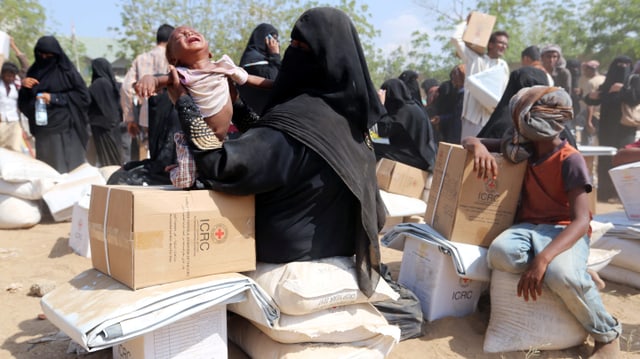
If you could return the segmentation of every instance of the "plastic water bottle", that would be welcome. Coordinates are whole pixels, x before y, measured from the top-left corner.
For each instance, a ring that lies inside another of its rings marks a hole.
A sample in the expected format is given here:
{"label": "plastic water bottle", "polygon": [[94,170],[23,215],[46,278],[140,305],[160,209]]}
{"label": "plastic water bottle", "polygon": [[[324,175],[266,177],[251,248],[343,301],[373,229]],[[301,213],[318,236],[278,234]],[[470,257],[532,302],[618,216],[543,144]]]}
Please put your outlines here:
{"label": "plastic water bottle", "polygon": [[47,106],[44,99],[40,97],[41,95],[39,92],[38,94],[38,98],[36,99],[35,110],[35,121],[36,125],[41,126],[45,126],[48,124],[47,107]]}

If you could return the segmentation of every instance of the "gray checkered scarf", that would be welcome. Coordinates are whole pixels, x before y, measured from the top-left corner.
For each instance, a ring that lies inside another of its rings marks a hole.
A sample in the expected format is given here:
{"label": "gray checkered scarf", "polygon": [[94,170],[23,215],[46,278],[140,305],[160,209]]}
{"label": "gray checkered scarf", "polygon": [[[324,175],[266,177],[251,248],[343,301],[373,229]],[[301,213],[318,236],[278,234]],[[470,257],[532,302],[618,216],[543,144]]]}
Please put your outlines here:
{"label": "gray checkered scarf", "polygon": [[572,101],[569,94],[563,89],[558,87],[534,86],[522,89],[510,99],[509,107],[514,126],[512,130],[508,131],[503,139],[502,146],[503,154],[514,163],[520,162],[530,157],[531,153],[530,143],[535,141],[552,139],[564,129],[564,122],[573,119]]}

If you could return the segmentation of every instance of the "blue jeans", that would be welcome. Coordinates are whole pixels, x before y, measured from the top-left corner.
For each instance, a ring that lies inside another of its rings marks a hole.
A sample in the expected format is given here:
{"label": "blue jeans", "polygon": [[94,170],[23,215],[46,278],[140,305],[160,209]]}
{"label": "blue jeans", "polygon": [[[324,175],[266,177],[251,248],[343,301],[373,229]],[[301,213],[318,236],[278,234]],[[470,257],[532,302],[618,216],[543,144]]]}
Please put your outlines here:
{"label": "blue jeans", "polygon": [[[621,332],[621,324],[605,310],[597,287],[587,272],[587,263],[589,252],[589,240],[586,235],[576,242],[574,246],[561,253],[552,260],[548,266],[543,280],[545,285],[562,299],[569,310],[597,342],[609,342],[617,338]],[[487,256],[488,264],[490,268],[510,273],[519,274],[525,271],[533,257],[539,253],[565,228],[560,225],[521,223],[511,227],[500,234],[490,245]]]}

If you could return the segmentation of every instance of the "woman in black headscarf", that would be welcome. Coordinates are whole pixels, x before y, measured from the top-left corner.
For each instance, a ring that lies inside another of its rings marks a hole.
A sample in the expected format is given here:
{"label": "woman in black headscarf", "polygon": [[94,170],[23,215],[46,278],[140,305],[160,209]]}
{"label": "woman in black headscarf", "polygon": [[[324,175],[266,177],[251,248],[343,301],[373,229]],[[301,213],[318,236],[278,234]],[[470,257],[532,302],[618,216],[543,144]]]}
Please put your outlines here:
{"label": "woman in black headscarf", "polygon": [[[635,128],[625,126],[620,123],[621,114],[621,104],[623,97],[627,103],[637,103],[640,99],[636,98],[629,98],[630,93],[623,88],[624,84],[631,72],[632,60],[626,56],[618,56],[612,62],[609,67],[605,80],[596,93],[586,98],[587,104],[601,105],[600,112],[601,110],[600,124],[598,132],[598,137],[599,145],[620,148],[635,141]],[[600,156],[598,159],[598,188],[597,193],[599,201],[607,201],[618,196],[607,171],[612,168],[611,157],[607,156]]]}
{"label": "woman in black headscarf", "polygon": [[432,171],[435,158],[435,146],[433,129],[429,120],[421,106],[416,104],[404,83],[398,79],[389,79],[382,84],[381,89],[385,91],[385,99],[384,104],[388,115],[377,123],[379,134],[389,138],[389,144],[374,143],[376,156],[391,159],[427,171]]}
{"label": "woman in black headscarf", "polygon": [[[279,37],[277,29],[270,24],[262,23],[255,28],[252,33],[240,61],[239,66],[243,67],[249,74],[259,76],[268,79],[275,80],[281,65],[281,60],[278,41]],[[262,114],[268,100],[269,90],[262,88],[247,86],[241,86],[238,90],[243,101],[252,110],[258,114]]]}
{"label": "woman in black headscarf", "polygon": [[123,147],[120,140],[120,130],[118,126],[122,119],[122,111],[120,105],[119,87],[115,79],[111,65],[105,58],[97,58],[92,61],[92,80],[89,90],[91,97],[91,102],[88,113],[91,127],[92,137],[96,152],[96,166],[122,165],[122,152]]}
{"label": "woman in black headscarf", "polygon": [[[68,172],[85,162],[86,146],[88,138],[87,124],[88,124],[87,112],[90,101],[90,95],[85,83],[81,76],[60,46],[56,38],[52,36],[43,36],[37,42],[34,49],[35,62],[29,69],[20,89],[18,103],[20,111],[28,117],[29,121],[30,132],[35,136],[36,148],[36,158],[50,165],[62,174]],[[41,94],[47,104],[48,125],[38,126],[35,122],[35,104],[37,94]]]}
{"label": "woman in black headscarf", "polygon": [[420,88],[418,80],[419,74],[412,70],[404,70],[398,78],[406,85],[411,95],[415,102],[422,106],[422,100],[420,92]]}
{"label": "woman in black headscarf", "polygon": [[[368,136],[370,127],[378,121],[385,112],[371,81],[365,57],[356,29],[347,15],[337,9],[325,7],[308,10],[297,20],[291,33],[291,43],[284,56],[279,74],[274,85],[272,99],[264,115],[238,139],[225,141],[222,148],[205,151],[194,149],[196,165],[201,181],[209,188],[234,194],[256,194],[256,252],[258,261],[272,263],[310,260],[336,256],[355,256],[358,284],[362,292],[370,297],[379,279],[380,261],[378,233],[384,222],[384,209],[379,196],[375,173],[375,156]],[[197,107],[178,82],[176,72],[172,71],[175,80],[169,91],[176,104],[183,130],[190,137],[192,125],[196,128],[202,119]]]}

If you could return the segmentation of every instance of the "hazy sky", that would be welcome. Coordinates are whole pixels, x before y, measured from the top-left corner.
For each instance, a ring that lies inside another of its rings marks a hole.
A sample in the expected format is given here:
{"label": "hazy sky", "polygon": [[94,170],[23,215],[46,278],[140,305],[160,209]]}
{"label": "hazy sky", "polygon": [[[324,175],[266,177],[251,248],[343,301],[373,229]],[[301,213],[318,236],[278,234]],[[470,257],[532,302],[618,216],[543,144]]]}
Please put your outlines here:
{"label": "hazy sky", "polygon": [[[108,26],[120,25],[120,12],[119,1],[113,0],[90,1],[82,0],[41,0],[41,4],[45,7],[48,19],[47,24],[49,28],[62,35],[69,36],[71,32],[71,24],[75,25],[76,36],[89,37],[109,37],[115,34],[108,31]],[[413,0],[378,0],[374,1],[365,1],[369,6],[372,17],[369,21],[381,32],[381,36],[376,40],[378,47],[386,51],[394,50],[398,45],[405,44],[409,41],[411,33],[417,30],[426,31],[425,21],[421,20],[426,10],[415,5]]]}

